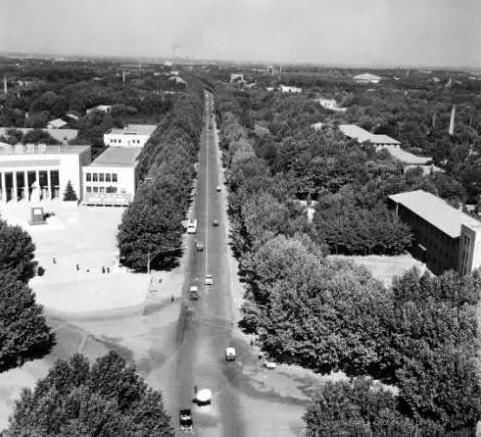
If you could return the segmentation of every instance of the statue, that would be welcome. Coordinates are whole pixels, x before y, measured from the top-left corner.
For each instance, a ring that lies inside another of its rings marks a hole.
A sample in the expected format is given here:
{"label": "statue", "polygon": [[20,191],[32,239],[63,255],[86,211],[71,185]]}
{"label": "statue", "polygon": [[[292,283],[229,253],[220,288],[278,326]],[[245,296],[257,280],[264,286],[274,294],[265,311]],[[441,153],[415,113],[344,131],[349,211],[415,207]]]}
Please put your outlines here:
{"label": "statue", "polygon": [[39,202],[40,200],[40,192],[38,182],[35,180],[31,185],[31,189],[32,189],[30,197],[30,201],[33,202]]}

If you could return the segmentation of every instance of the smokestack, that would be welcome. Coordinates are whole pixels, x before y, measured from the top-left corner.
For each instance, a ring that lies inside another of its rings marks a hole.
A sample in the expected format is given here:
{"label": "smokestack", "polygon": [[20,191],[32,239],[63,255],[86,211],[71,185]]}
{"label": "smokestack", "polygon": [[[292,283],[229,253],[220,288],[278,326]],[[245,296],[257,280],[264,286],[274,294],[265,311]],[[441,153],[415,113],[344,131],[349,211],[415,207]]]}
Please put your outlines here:
{"label": "smokestack", "polygon": [[122,71],[122,81],[125,85],[126,77],[125,71]]}
{"label": "smokestack", "polygon": [[7,94],[8,94],[8,91],[7,78],[8,77],[4,76],[4,93]]}
{"label": "smokestack", "polygon": [[455,121],[456,105],[454,105],[452,106],[450,122],[448,133],[452,136],[454,133]]}

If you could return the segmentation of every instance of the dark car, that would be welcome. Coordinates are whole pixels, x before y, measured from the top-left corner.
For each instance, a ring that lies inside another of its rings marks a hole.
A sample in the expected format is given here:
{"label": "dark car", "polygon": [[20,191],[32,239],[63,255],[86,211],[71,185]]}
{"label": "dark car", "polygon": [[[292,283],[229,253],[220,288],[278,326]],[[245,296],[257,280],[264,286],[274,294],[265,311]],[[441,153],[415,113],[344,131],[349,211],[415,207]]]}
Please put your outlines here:
{"label": "dark car", "polygon": [[219,221],[218,220],[214,220],[213,222],[213,226],[219,226]]}
{"label": "dark car", "polygon": [[181,409],[179,412],[179,427],[181,431],[186,432],[191,432],[193,431],[193,427],[192,414],[190,409]]}

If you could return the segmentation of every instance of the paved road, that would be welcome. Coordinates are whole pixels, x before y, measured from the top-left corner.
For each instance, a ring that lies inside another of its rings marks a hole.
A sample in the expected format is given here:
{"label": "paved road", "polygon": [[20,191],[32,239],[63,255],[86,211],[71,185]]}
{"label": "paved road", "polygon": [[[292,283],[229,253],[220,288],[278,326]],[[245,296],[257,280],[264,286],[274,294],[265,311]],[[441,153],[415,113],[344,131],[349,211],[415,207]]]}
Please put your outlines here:
{"label": "paved road", "polygon": [[[170,396],[177,400],[177,411],[170,411],[177,426],[177,413],[179,408],[193,408],[195,428],[195,436],[212,436],[243,437],[242,413],[236,391],[230,383],[236,374],[236,362],[226,363],[224,359],[224,349],[232,343],[232,302],[229,286],[229,272],[225,226],[226,214],[223,210],[222,193],[216,192],[216,186],[220,185],[219,153],[215,136],[215,123],[210,116],[213,100],[211,94],[206,94],[205,102],[206,108],[205,125],[201,144],[196,195],[193,211],[198,221],[197,233],[188,238],[190,254],[184,290],[185,305],[180,314],[177,331],[178,350],[175,369],[170,382]],[[195,388],[209,388],[213,393],[212,406],[198,408],[192,403]],[[191,284],[199,285],[200,299],[196,302],[188,302],[188,289]],[[214,278],[214,285],[209,287],[203,286],[206,273],[212,274]],[[194,251],[195,239],[201,241],[205,247],[203,252]],[[219,226],[213,226],[213,220],[219,220]]]}

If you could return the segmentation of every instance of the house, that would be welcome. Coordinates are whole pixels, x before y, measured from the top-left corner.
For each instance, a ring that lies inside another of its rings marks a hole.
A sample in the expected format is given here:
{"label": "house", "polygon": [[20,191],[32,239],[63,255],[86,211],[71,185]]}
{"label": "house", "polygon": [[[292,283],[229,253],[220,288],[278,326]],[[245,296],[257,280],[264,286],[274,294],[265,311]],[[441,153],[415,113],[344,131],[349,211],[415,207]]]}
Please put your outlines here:
{"label": "house", "polygon": [[368,83],[376,84],[380,82],[382,78],[379,76],[369,73],[364,73],[354,76],[353,78],[356,83],[363,84],[370,84]]}
{"label": "house", "polygon": [[90,108],[86,110],[86,113],[89,114],[94,111],[98,111],[106,113],[110,113],[112,108],[112,105],[97,105],[97,106]]}
{"label": "house", "polygon": [[143,147],[156,128],[156,125],[138,124],[132,124],[122,128],[113,128],[107,131],[103,137],[105,146],[122,147]]}
{"label": "house", "polygon": [[302,91],[303,90],[299,87],[282,85],[283,84],[279,85],[279,88],[282,93],[293,93],[291,94],[301,93]]}
{"label": "house", "polygon": [[81,169],[83,165],[88,165],[91,160],[90,146],[83,146],[32,144],[18,144],[14,146],[2,144],[0,148],[0,194],[1,204],[20,202],[32,203],[36,204],[54,200],[62,201],[68,182],[72,187],[79,198],[82,192]]}
{"label": "house", "polygon": [[320,131],[324,125],[325,124],[321,122],[317,122],[315,123],[310,125],[310,127],[316,131]]}
{"label": "house", "polygon": [[404,171],[414,168],[421,168],[424,175],[427,175],[438,172],[444,172],[444,170],[437,166],[432,163],[432,157],[417,156],[400,148],[395,147],[393,148],[387,148],[392,157],[401,162],[404,166]]}
{"label": "house", "polygon": [[361,143],[368,142],[372,144],[377,150],[387,147],[388,148],[399,148],[401,143],[399,141],[392,138],[386,135],[380,134],[373,134],[358,126],[353,124],[340,124],[339,128],[343,134],[349,138],[358,141],[361,145]]}
{"label": "house", "polygon": [[344,112],[348,109],[346,108],[342,108],[337,106],[337,103],[335,99],[333,99],[319,98],[319,102],[322,107],[329,110],[334,111],[340,112]]}
{"label": "house", "polygon": [[60,129],[66,126],[67,126],[68,123],[63,120],[59,118],[52,120],[47,124],[47,129]]}
{"label": "house", "polygon": [[230,83],[241,82],[241,83],[245,82],[244,75],[239,73],[231,73],[230,76]]}
{"label": "house", "polygon": [[454,270],[463,275],[467,274],[481,266],[481,222],[451,206],[441,198],[422,190],[417,190],[389,196],[389,201],[393,207],[396,215],[409,225],[413,232],[415,239],[415,243],[412,250],[414,255],[427,264],[428,268],[435,274],[440,274],[447,270]]}
{"label": "house", "polygon": [[109,147],[90,164],[82,168],[83,192],[82,196],[84,205],[93,206],[127,206],[132,201],[139,181],[138,162],[138,157],[142,149],[141,147]]}

